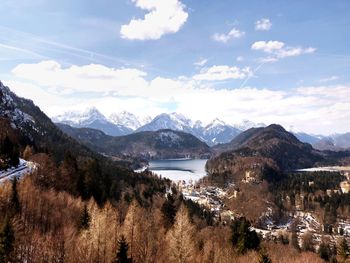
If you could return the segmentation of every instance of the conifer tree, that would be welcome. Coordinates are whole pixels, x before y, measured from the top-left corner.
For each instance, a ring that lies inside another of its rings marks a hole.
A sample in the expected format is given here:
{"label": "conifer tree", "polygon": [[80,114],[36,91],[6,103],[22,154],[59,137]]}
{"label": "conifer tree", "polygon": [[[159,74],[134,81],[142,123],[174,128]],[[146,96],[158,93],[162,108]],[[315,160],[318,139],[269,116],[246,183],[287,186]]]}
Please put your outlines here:
{"label": "conifer tree", "polygon": [[115,263],[132,263],[132,259],[128,257],[128,251],[129,247],[127,242],[126,241],[125,237],[122,235],[120,239],[118,241],[118,250],[116,256]]}
{"label": "conifer tree", "polygon": [[244,218],[239,218],[241,219],[236,219],[233,223],[231,227],[232,233],[231,240],[233,245],[236,249],[239,254],[244,254],[247,250],[252,249],[256,249],[258,248],[260,244],[260,240],[256,232],[250,230],[250,223]]}
{"label": "conifer tree", "polygon": [[89,228],[90,224],[90,222],[91,218],[86,204],[84,204],[84,207],[81,213],[80,218],[79,225],[79,229],[80,229],[84,230]]}
{"label": "conifer tree", "polygon": [[0,230],[0,262],[8,262],[10,259],[11,252],[13,251],[14,235],[14,234],[9,217],[6,217],[5,221],[3,225]]}
{"label": "conifer tree", "polygon": [[7,135],[0,143],[0,158],[4,163],[5,161],[5,165],[1,165],[4,166],[0,168],[9,168],[5,166],[17,166],[19,162],[19,155],[18,148],[13,143]]}
{"label": "conifer tree", "polygon": [[17,179],[15,176],[12,181],[12,189],[10,199],[10,215],[11,217],[15,215],[20,212],[20,204],[17,187]]}
{"label": "conifer tree", "polygon": [[163,204],[161,210],[162,212],[164,225],[166,229],[169,229],[174,224],[176,213],[176,208],[174,204],[174,198],[170,195],[168,195],[166,200]]}

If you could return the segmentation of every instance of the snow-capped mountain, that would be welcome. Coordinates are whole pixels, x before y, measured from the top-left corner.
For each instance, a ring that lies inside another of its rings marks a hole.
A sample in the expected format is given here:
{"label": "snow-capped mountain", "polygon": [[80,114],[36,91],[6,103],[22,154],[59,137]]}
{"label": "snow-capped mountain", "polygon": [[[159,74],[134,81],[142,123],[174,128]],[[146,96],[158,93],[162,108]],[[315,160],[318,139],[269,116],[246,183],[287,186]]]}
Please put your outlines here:
{"label": "snow-capped mountain", "polygon": [[192,122],[193,121],[180,114],[176,113],[166,114],[164,113],[157,116],[149,123],[139,128],[137,131],[156,131],[162,129],[168,129],[182,131],[190,133],[205,142],[209,145],[214,145],[220,143],[225,143],[230,141],[242,131],[234,127],[229,125],[222,121],[218,119],[213,120],[213,121],[205,127],[201,121]]}
{"label": "snow-capped mountain", "polygon": [[263,123],[255,123],[251,121],[247,120],[244,120],[239,123],[232,125],[236,128],[242,131],[245,131],[251,128],[265,127],[267,126]]}
{"label": "snow-capped mountain", "polygon": [[226,143],[230,141],[240,133],[242,131],[216,118],[209,124],[202,129],[202,137],[207,143],[210,146],[221,143]]}
{"label": "snow-capped mountain", "polygon": [[234,125],[230,125],[219,119],[215,119],[210,123],[205,125],[200,121],[193,121],[181,114],[174,112],[169,114],[167,113],[163,113],[158,115],[152,119],[149,117],[140,117],[126,111],[111,114],[109,118],[107,118],[95,108],[90,108],[81,112],[68,112],[53,118],[53,122],[61,123],[80,128],[82,127],[99,129],[105,132],[106,134],[116,136],[129,134],[133,132],[150,131],[156,131],[164,129],[168,129],[176,131],[181,131],[189,133],[195,136],[204,142],[211,146],[216,144],[229,142],[243,131],[253,127],[264,127],[264,123],[256,123],[246,120],[241,123]]}
{"label": "snow-capped mountain", "polygon": [[56,116],[52,118],[53,122],[67,124],[73,127],[80,128],[92,128],[97,129],[102,131],[108,135],[115,136],[130,134],[133,130],[129,128],[119,124],[115,124],[110,121],[100,112],[96,108],[92,107],[87,109],[83,111],[67,112],[61,115]]}
{"label": "snow-capped mountain", "polygon": [[135,130],[142,126],[143,124],[138,117],[131,113],[126,111],[123,111],[119,113],[114,113],[110,115],[109,120],[113,123],[118,125],[122,125],[132,130]]}
{"label": "snow-capped mountain", "polygon": [[95,121],[104,122],[104,123],[108,122],[104,115],[98,111],[95,107],[90,107],[83,111],[72,111],[66,112],[60,115],[53,117],[53,121],[63,123],[69,124],[69,125],[77,127],[83,127],[92,123]]}
{"label": "snow-capped mountain", "polygon": [[163,129],[168,129],[187,132],[192,133],[194,125],[192,121],[181,114],[175,113],[176,112],[169,114],[164,113],[157,116],[150,122],[137,129],[137,131],[155,131]]}

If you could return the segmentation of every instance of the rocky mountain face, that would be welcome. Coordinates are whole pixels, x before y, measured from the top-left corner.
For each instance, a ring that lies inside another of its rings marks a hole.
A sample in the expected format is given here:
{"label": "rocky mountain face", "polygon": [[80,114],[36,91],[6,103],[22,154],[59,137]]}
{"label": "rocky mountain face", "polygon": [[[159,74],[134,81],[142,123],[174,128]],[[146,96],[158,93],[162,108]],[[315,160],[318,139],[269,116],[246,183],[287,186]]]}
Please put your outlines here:
{"label": "rocky mountain face", "polygon": [[129,157],[147,159],[145,160],[156,159],[183,158],[208,158],[211,153],[210,147],[192,135],[187,133],[167,129],[165,130],[138,132],[124,136],[112,137],[114,136],[109,136],[98,130],[83,128],[74,128],[67,125],[58,124],[61,130],[84,144],[90,148],[105,155],[116,157]]}
{"label": "rocky mountain face", "polygon": [[236,136],[242,131],[239,129],[227,124],[219,119],[215,119],[209,124],[205,126],[199,121],[194,122],[191,120],[180,114],[174,113],[169,114],[161,114],[156,117],[149,123],[139,128],[138,131],[155,131],[161,129],[169,129],[182,131],[190,133],[205,142],[210,146],[215,145],[219,143],[224,143],[229,141]]}
{"label": "rocky mountain face", "polygon": [[6,118],[10,121],[11,125],[14,129],[18,128],[24,131],[28,129],[36,131],[35,120],[32,116],[22,111],[20,107],[24,101],[23,101],[11,92],[8,87],[5,87],[0,81],[0,117]]}
{"label": "rocky mountain face", "polygon": [[109,120],[113,123],[117,125],[121,125],[125,127],[130,129],[130,130],[134,131],[136,130],[150,121],[151,121],[151,118],[149,117],[139,118],[135,115],[131,113],[126,111],[123,111],[119,113],[114,113],[110,115]]}
{"label": "rocky mountain face", "polygon": [[85,127],[86,128],[91,128],[100,130],[111,136],[118,136],[127,134],[132,133],[133,129],[118,123],[114,123],[107,119],[103,114],[99,112],[96,108],[93,107],[81,112],[68,112],[57,116],[52,118],[53,122],[67,124],[74,127],[81,128]]}

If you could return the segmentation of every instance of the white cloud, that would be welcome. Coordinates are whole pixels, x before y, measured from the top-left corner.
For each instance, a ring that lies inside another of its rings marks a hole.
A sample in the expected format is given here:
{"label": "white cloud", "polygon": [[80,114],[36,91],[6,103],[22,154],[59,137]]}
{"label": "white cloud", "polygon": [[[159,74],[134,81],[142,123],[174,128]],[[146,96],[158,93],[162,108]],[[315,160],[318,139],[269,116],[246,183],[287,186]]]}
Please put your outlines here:
{"label": "white cloud", "polygon": [[209,60],[204,58],[202,59],[201,59],[195,62],[194,65],[198,67],[201,67],[205,65],[208,61]]}
{"label": "white cloud", "polygon": [[272,26],[272,25],[271,21],[267,18],[262,18],[264,19],[261,19],[257,21],[256,20],[255,26],[255,30],[266,31],[270,30]]}
{"label": "white cloud", "polygon": [[303,54],[309,54],[313,53],[317,50],[316,49],[312,47],[304,48],[300,47],[296,47],[286,46],[284,42],[278,41],[258,41],[254,43],[253,43],[251,47],[252,50],[259,50],[269,54],[269,56],[265,58],[262,59],[263,62],[273,62],[283,58],[297,56],[299,56]]}
{"label": "white cloud", "polygon": [[251,47],[254,50],[261,50],[267,53],[271,53],[277,50],[281,50],[284,46],[285,45],[283,42],[277,41],[258,41],[254,43],[253,43]]}
{"label": "white cloud", "polygon": [[230,85],[219,89],[203,84],[212,80],[241,79],[250,74],[250,69],[225,66],[215,66],[205,69],[191,78],[173,79],[158,77],[147,79],[147,73],[136,69],[115,69],[100,65],[89,65],[65,67],[54,61],[46,61],[34,64],[21,64],[13,70],[13,81],[3,81],[13,90],[20,95],[31,99],[47,113],[52,116],[72,108],[83,108],[89,106],[95,106],[107,115],[115,111],[128,110],[139,115],[155,115],[162,112],[175,111],[187,115],[191,118],[207,122],[218,116],[229,124],[244,119],[249,119],[256,122],[279,123],[287,127],[291,125],[303,131],[324,134],[338,132],[345,132],[350,130],[350,85],[303,87],[291,89],[259,89],[252,87],[235,88]]}
{"label": "white cloud", "polygon": [[325,83],[323,82],[329,82],[334,81],[339,79],[339,76],[336,76],[334,75],[332,76],[320,79],[319,82]]}
{"label": "white cloud", "polygon": [[63,91],[72,90],[76,92],[117,92],[121,95],[128,95],[130,92],[130,87],[147,87],[147,82],[144,78],[147,74],[144,72],[137,69],[127,68],[116,69],[97,64],[92,64],[81,66],[74,66],[64,68],[56,61],[50,60],[32,64],[20,64],[13,69],[12,73],[22,79],[30,80],[34,80],[41,86],[54,88],[55,90],[63,92]]}
{"label": "white cloud", "polygon": [[234,38],[240,38],[244,36],[245,34],[246,33],[235,28],[232,28],[227,34],[217,33],[216,33],[212,36],[213,40],[217,41],[218,42],[226,43],[230,40]]}
{"label": "white cloud", "polygon": [[196,74],[193,78],[194,80],[207,81],[219,81],[233,79],[243,79],[251,75],[252,73],[251,69],[249,67],[241,68],[235,66],[231,67],[230,67],[226,65],[220,65],[216,66],[216,65],[209,68],[202,69],[199,74]]}
{"label": "white cloud", "polygon": [[122,26],[120,32],[122,38],[133,40],[153,40],[161,38],[164,34],[174,33],[178,32],[187,20],[188,14],[185,10],[185,6],[178,0],[131,0],[137,7],[149,11],[144,17],[143,19],[133,19],[127,24]]}

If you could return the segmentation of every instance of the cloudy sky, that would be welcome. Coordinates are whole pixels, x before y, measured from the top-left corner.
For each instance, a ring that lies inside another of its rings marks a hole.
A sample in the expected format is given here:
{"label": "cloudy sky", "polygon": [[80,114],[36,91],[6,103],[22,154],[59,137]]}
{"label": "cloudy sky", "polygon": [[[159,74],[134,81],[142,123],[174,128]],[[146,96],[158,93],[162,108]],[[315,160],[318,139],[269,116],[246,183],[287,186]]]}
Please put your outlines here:
{"label": "cloudy sky", "polygon": [[207,122],[217,117],[229,123],[234,123],[244,119],[267,123],[279,123],[288,128],[318,134],[326,134],[350,131],[350,1],[346,0],[245,1],[239,0],[59,0],[0,0],[0,79],[18,95],[32,99],[51,117],[68,110],[82,109],[94,105],[106,115],[124,110],[140,115],[155,115],[164,112],[179,112],[191,118]]}

